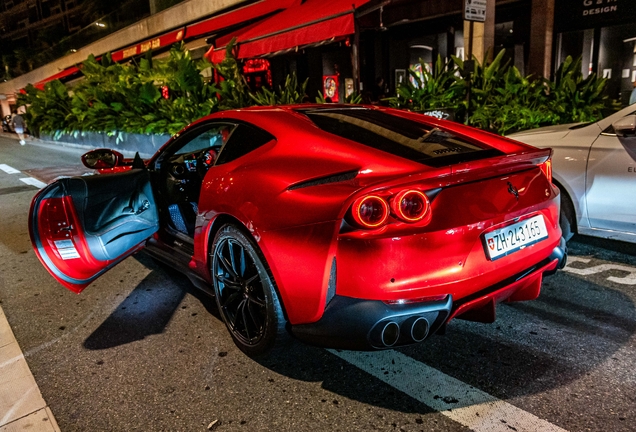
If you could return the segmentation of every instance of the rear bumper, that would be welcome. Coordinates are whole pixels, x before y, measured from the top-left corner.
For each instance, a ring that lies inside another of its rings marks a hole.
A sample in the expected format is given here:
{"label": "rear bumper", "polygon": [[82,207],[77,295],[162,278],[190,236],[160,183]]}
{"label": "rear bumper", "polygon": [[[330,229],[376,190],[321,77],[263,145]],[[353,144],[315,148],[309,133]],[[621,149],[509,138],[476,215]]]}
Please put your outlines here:
{"label": "rear bumper", "polygon": [[567,252],[568,254],[567,248],[566,241],[562,236],[559,245],[555,247],[552,253],[549,258],[550,260],[554,260],[554,259],[558,260],[557,267],[553,270],[548,271],[544,272],[545,276],[553,275],[556,271],[564,268],[567,263]]}
{"label": "rear bumper", "polygon": [[350,298],[336,295],[325,310],[323,317],[316,323],[295,325],[291,328],[292,334],[299,339],[310,344],[333,348],[360,350],[381,349],[421,342],[429,335],[435,333],[448,319],[452,306],[452,298],[449,294],[444,300],[413,304],[388,304],[381,301]]}
{"label": "rear bumper", "polygon": [[535,299],[539,295],[543,275],[553,274],[556,270],[564,267],[567,259],[567,248],[563,238],[560,243],[546,259],[503,281],[453,303],[452,295],[448,295],[442,300],[407,304],[387,303],[376,300],[367,300],[335,295],[327,307],[321,319],[314,323],[290,326],[292,334],[300,340],[313,345],[340,349],[367,350],[384,349],[421,342],[436,332],[453,317],[483,322],[494,322],[496,303],[503,301],[518,301]]}
{"label": "rear bumper", "polygon": [[509,302],[533,300],[539,297],[543,276],[553,274],[565,266],[567,259],[567,249],[565,241],[562,237],[560,242],[548,257],[531,267],[487,288],[460,299],[453,305],[452,312],[448,320],[455,318],[487,323],[494,323],[496,316],[496,304],[503,301]]}

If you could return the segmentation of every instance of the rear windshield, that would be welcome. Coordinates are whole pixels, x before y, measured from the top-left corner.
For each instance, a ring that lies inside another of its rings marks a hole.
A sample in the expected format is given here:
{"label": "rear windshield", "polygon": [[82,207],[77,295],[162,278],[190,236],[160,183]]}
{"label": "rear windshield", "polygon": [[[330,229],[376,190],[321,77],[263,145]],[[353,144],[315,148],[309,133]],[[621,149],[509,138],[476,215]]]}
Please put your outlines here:
{"label": "rear windshield", "polygon": [[486,145],[469,142],[453,134],[438,128],[432,128],[417,122],[376,110],[361,108],[349,108],[339,109],[312,109],[300,110],[322,130],[373,148],[382,151],[413,161],[437,167],[495,156],[503,155],[503,153]]}

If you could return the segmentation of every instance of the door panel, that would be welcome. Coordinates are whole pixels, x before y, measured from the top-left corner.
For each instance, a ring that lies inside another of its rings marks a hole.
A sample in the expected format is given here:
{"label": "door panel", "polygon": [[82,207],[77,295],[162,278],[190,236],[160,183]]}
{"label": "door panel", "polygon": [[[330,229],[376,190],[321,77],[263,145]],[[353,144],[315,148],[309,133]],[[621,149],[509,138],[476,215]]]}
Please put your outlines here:
{"label": "door panel", "polygon": [[593,145],[589,157],[586,181],[586,197],[589,220],[592,228],[636,234],[636,172],[636,137],[620,137],[608,135],[600,135]]}
{"label": "door panel", "polygon": [[40,191],[33,200],[30,211],[29,224],[32,243],[41,262],[60,283],[71,290],[78,293],[99,276],[124,258],[142,247],[145,240],[158,230],[158,215],[148,173],[144,170],[132,170],[123,173],[66,178],[53,183]]}

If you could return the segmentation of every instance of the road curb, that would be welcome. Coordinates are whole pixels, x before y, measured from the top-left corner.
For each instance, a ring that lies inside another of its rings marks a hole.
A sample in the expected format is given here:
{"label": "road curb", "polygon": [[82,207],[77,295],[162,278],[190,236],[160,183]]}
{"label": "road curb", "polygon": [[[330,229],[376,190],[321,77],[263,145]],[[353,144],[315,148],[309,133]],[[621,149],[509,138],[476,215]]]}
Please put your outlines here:
{"label": "road curb", "polygon": [[[57,147],[78,149],[88,151],[104,146],[97,144],[93,146],[57,141],[45,140],[27,135],[26,138],[26,145],[32,145],[50,147]],[[19,140],[18,136],[14,133],[0,132],[0,137],[10,139],[17,141]],[[134,157],[136,152],[132,150],[126,150],[115,148],[113,149],[121,153],[126,157]],[[141,158],[149,158],[153,155],[149,153],[140,153]]]}
{"label": "road curb", "polygon": [[0,308],[0,432],[14,432],[26,430],[36,432],[59,432],[60,430],[52,413],[43,398],[40,391],[1,307]]}

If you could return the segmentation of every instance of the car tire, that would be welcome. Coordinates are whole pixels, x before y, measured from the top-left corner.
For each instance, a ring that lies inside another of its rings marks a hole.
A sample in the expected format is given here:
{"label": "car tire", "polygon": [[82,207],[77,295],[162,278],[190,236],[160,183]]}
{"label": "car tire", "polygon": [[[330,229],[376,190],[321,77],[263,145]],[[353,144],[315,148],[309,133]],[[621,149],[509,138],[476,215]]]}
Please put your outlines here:
{"label": "car tire", "polygon": [[231,223],[220,228],[215,237],[211,251],[210,264],[216,302],[221,316],[236,345],[248,356],[255,357],[268,353],[273,349],[284,346],[290,337],[286,329],[286,321],[273,277],[260,250],[251,237]]}
{"label": "car tire", "polygon": [[570,198],[567,193],[566,194],[561,186],[561,201],[559,222],[562,232],[562,236],[566,241],[570,240],[575,233],[576,229],[576,223],[575,212],[574,207]]}

